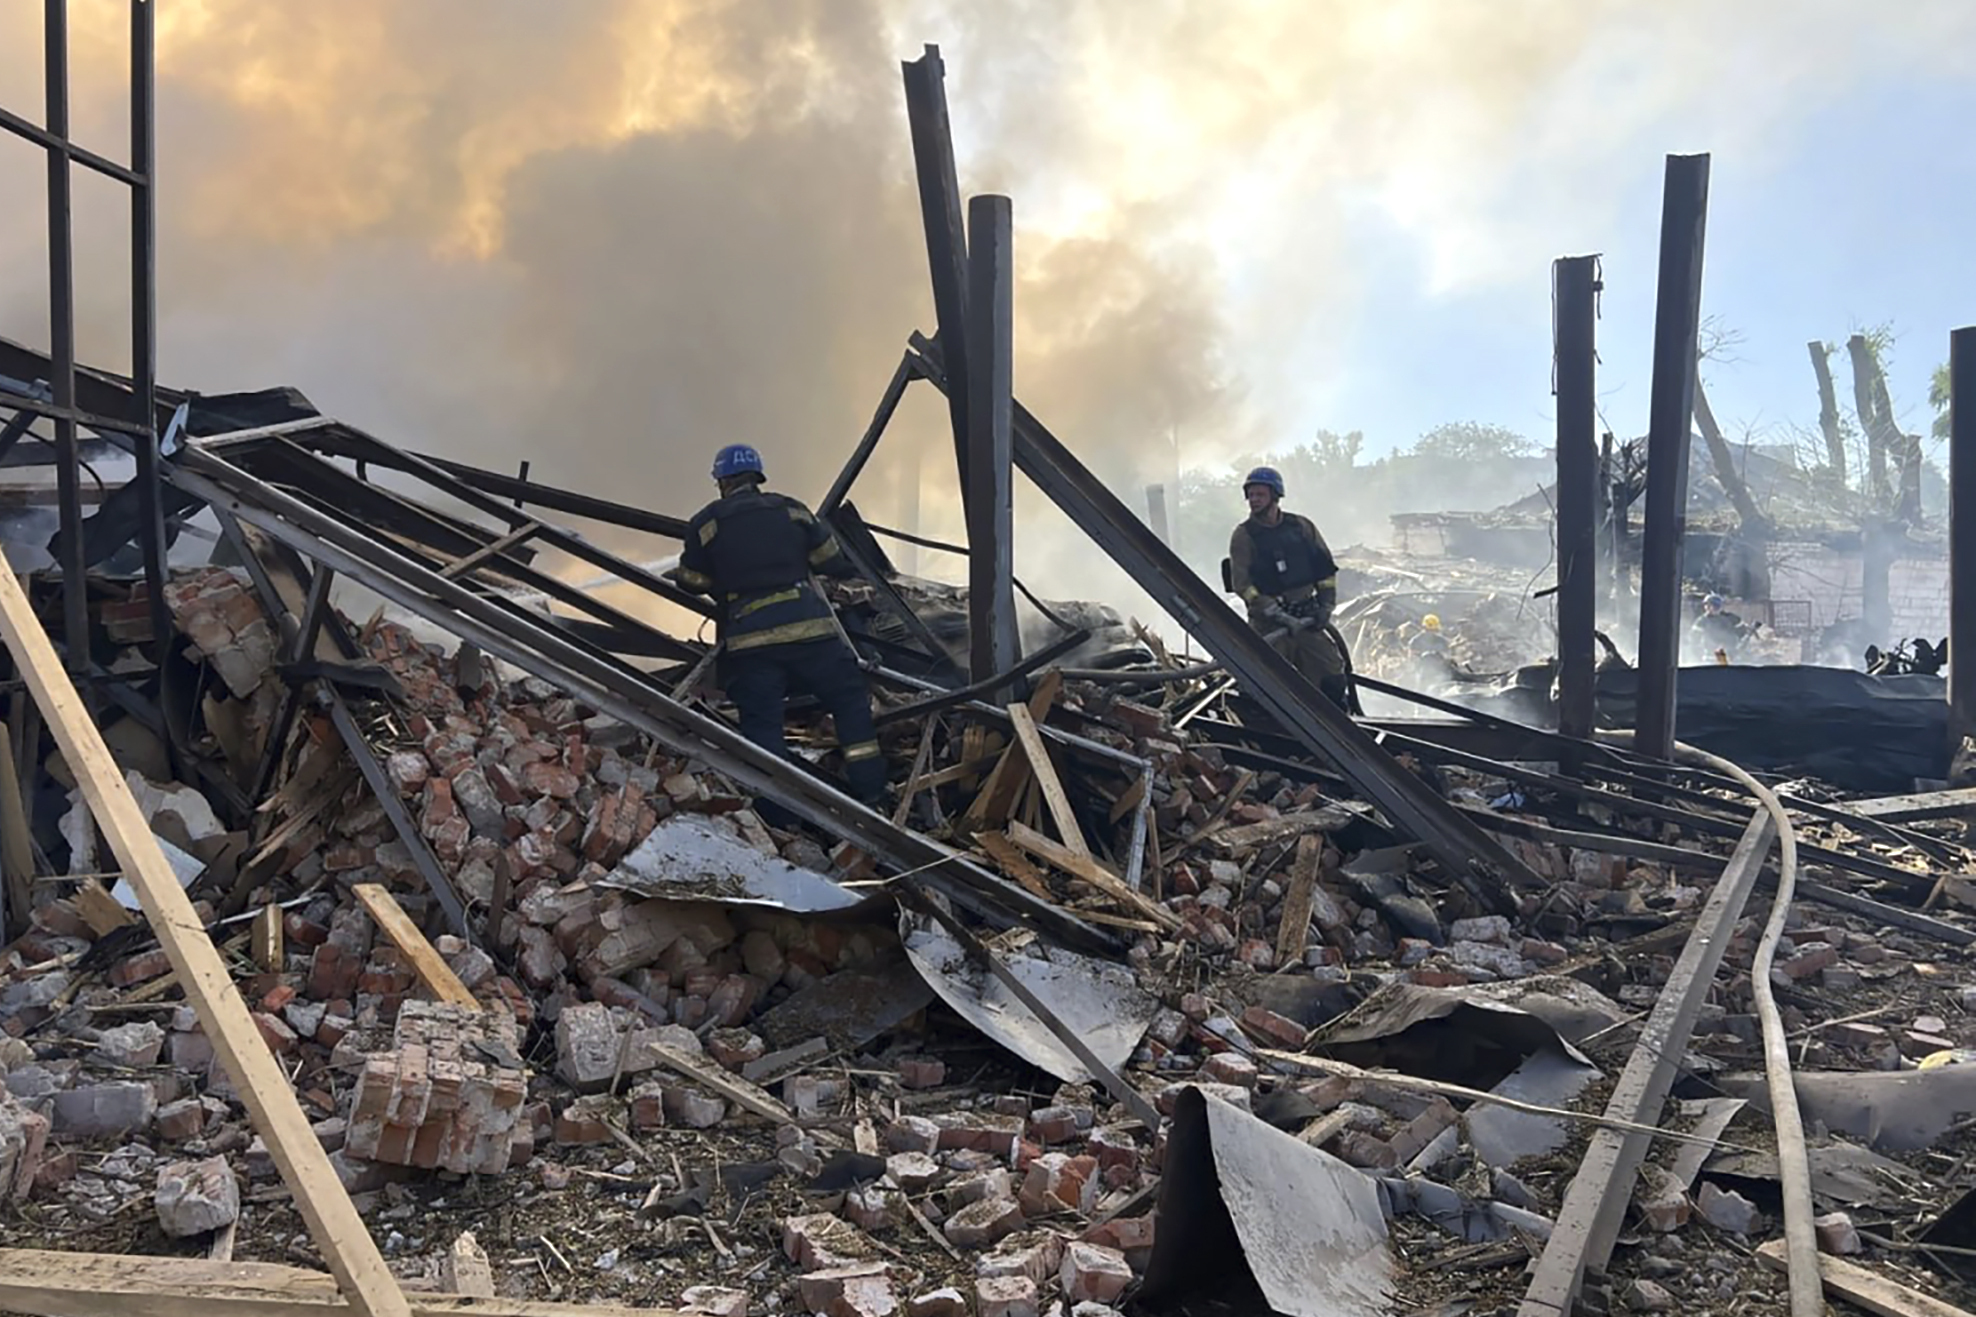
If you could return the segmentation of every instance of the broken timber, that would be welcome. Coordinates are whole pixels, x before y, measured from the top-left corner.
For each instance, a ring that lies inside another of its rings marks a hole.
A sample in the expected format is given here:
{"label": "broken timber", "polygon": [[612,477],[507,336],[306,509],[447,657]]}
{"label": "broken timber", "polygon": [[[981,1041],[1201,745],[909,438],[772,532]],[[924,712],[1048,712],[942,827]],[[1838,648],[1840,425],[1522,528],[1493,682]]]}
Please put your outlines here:
{"label": "broken timber", "polygon": [[[1748,827],[1703,910],[1654,1007],[1607,1104],[1606,1116],[1642,1124],[1656,1123],[1702,1005],[1777,833],[1769,813],[1760,810]],[[1595,1132],[1557,1215],[1557,1227],[1546,1244],[1517,1317],[1551,1317],[1572,1312],[1587,1271],[1604,1268],[1632,1198],[1633,1183],[1652,1138],[1639,1132],[1619,1133],[1608,1127]]]}
{"label": "broken timber", "polygon": [[[50,1317],[328,1317],[366,1311],[341,1299],[331,1278],[295,1268],[264,1263],[216,1262],[204,1259],[77,1254],[32,1250],[0,1250],[0,1311]],[[406,1296],[399,1311],[419,1317],[676,1317],[673,1310],[610,1305],[554,1303],[463,1295],[425,1293]]]}
{"label": "broken timber", "polygon": [[[76,778],[92,815],[107,838],[183,988],[277,1166],[351,1310],[372,1317],[409,1317],[410,1309],[330,1163],[284,1075],[251,1018],[225,964],[201,924],[106,746],[13,575],[0,569],[0,631]],[[64,1284],[76,1288],[79,1279],[69,1271]],[[5,1295],[0,1304],[17,1308]]]}
{"label": "broken timber", "polygon": [[[1018,401],[1013,404],[1015,459],[1019,468],[1191,635],[1213,654],[1272,715],[1311,749],[1335,764],[1402,831],[1425,844],[1450,875],[1488,910],[1513,915],[1517,909],[1513,886],[1543,887],[1535,875],[1385,752],[1345,714],[1327,701],[1199,576],[1163,544]],[[945,390],[944,358],[939,345],[916,333],[911,341],[924,360],[922,374]]]}

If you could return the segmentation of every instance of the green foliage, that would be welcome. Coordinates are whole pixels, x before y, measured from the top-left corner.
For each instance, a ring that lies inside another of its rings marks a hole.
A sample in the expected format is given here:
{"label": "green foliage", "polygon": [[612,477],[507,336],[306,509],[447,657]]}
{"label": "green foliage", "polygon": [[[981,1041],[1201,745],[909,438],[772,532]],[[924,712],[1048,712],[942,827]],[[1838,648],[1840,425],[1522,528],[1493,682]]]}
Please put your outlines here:
{"label": "green foliage", "polygon": [[1435,427],[1422,436],[1405,455],[1455,462],[1485,462],[1511,458],[1534,456],[1540,450],[1525,437],[1502,426],[1475,422],[1450,422]]}
{"label": "green foliage", "polygon": [[1950,370],[1948,362],[1944,362],[1937,367],[1932,376],[1929,394],[1929,403],[1936,413],[1932,428],[1932,437],[1945,441],[1950,437]]}

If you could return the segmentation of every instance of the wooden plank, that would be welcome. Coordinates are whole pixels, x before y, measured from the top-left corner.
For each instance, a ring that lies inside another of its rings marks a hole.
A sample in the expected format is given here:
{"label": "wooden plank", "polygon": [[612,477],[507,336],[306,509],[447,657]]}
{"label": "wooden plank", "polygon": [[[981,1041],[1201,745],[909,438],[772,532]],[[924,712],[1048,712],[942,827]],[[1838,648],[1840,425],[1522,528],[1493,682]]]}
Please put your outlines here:
{"label": "wooden plank", "polygon": [[1011,823],[1008,829],[1008,839],[1032,855],[1095,887],[1169,930],[1178,930],[1183,922],[1165,907],[1125,884],[1122,879],[1107,870],[1088,854],[1080,855],[1019,823]]}
{"label": "wooden plank", "polygon": [[542,523],[529,521],[441,569],[440,574],[443,578],[452,579],[474,570],[484,563],[529,539],[543,529]]}
{"label": "wooden plank", "polygon": [[1041,873],[1006,836],[995,832],[981,832],[976,839],[983,851],[1011,878],[1041,899],[1055,901],[1056,897],[1049,888]]}
{"label": "wooden plank", "polygon": [[788,1108],[760,1087],[694,1057],[661,1044],[640,1039],[639,1053],[655,1057],[669,1068],[741,1107],[778,1123],[793,1123],[794,1117]]}
{"label": "wooden plank", "polygon": [[[0,570],[0,632],[137,897],[191,1004],[292,1194],[315,1243],[351,1308],[369,1317],[409,1317],[410,1308],[338,1178],[286,1078],[251,1019],[225,965],[141,813],[121,773],[13,574]],[[86,1282],[70,1273],[60,1283],[86,1292]]]}
{"label": "wooden plank", "polygon": [[1320,835],[1308,833],[1299,838],[1288,887],[1283,901],[1276,948],[1276,965],[1301,964],[1308,941],[1315,887],[1323,854],[1324,840]]}
{"label": "wooden plank", "polygon": [[1109,822],[1117,824],[1129,813],[1137,808],[1150,786],[1150,775],[1142,774],[1135,778],[1127,790],[1118,797],[1109,813]]}
{"label": "wooden plank", "polygon": [[1060,694],[1064,678],[1061,670],[1053,667],[1044,673],[1037,683],[1026,705],[1032,720],[1039,725],[1047,721],[1049,712]]}
{"label": "wooden plank", "polygon": [[1029,763],[1018,746],[1012,744],[1003,751],[980,794],[968,809],[965,816],[968,821],[997,828],[1006,821],[1017,800],[1019,793],[1029,780]]}
{"label": "wooden plank", "polygon": [[380,929],[409,960],[418,977],[439,1001],[479,1011],[480,1004],[416,926],[391,894],[381,884],[355,884],[353,891]]}
{"label": "wooden plank", "polygon": [[283,916],[280,906],[270,901],[255,917],[251,930],[254,960],[258,968],[265,972],[279,973],[285,968],[285,942]]}
{"label": "wooden plank", "polygon": [[[1968,1310],[1884,1278],[1863,1267],[1842,1258],[1819,1254],[1821,1279],[1830,1293],[1880,1317],[1973,1317]],[[1778,1240],[1760,1246],[1756,1253],[1764,1266],[1784,1274],[1788,1269],[1784,1241]]]}
{"label": "wooden plank", "polygon": [[98,882],[92,879],[80,883],[73,899],[79,913],[95,935],[101,937],[135,922],[135,918],[130,911],[114,898],[108,890]]}
{"label": "wooden plank", "polygon": [[[345,1317],[359,1311],[341,1300],[332,1277],[285,1266],[248,1262],[215,1263],[207,1259],[78,1254],[30,1250],[0,1250],[0,1311],[38,1317],[300,1317]],[[682,1317],[676,1310],[599,1304],[541,1302],[457,1294],[414,1293],[405,1312],[427,1317]]]}
{"label": "wooden plank", "polygon": [[1889,823],[1900,823],[1956,817],[1976,812],[1976,788],[1956,788],[1942,791],[1900,796],[1834,802],[1834,808]]}
{"label": "wooden plank", "polygon": [[1028,705],[1015,703],[1007,706],[1015,733],[1064,845],[1076,854],[1088,857],[1091,852]]}
{"label": "wooden plank", "polygon": [[[8,921],[15,930],[26,930],[31,912],[31,887],[34,875],[34,860],[29,838],[30,829],[15,760],[11,731],[4,721],[0,721],[0,879],[4,879]],[[0,937],[8,931],[0,927]]]}

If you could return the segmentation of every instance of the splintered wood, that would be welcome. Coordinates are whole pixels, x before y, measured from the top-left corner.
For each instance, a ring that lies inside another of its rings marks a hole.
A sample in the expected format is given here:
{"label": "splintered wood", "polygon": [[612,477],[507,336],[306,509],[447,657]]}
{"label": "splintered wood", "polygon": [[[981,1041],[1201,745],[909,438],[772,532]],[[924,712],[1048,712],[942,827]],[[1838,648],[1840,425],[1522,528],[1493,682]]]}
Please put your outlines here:
{"label": "splintered wood", "polygon": [[[229,972],[145,820],[123,776],[13,574],[0,569],[0,631],[75,777],[92,814],[102,829],[207,1034],[289,1188],[350,1309],[371,1317],[409,1317],[411,1310],[337,1176],[287,1080],[251,1018]],[[0,1291],[0,1307],[20,1311],[75,1311],[23,1308]],[[65,1288],[88,1289],[72,1272],[64,1276]]]}
{"label": "splintered wood", "polygon": [[389,892],[378,884],[357,884],[353,891],[380,929],[407,958],[421,981],[439,1001],[477,1010],[480,1004],[424,936]]}

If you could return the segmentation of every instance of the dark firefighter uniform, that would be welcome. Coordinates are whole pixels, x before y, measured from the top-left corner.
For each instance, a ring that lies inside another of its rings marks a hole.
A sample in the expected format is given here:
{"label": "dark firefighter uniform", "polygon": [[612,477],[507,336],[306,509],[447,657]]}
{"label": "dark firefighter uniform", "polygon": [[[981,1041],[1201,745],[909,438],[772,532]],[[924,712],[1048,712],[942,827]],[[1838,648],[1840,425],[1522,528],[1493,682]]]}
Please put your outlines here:
{"label": "dark firefighter uniform", "polygon": [[788,758],[784,729],[786,698],[791,691],[812,693],[833,717],[853,793],[868,803],[882,799],[887,784],[863,672],[839,636],[830,605],[810,579],[811,572],[847,577],[853,570],[829,532],[800,501],[753,486],[729,493],[700,511],[690,522],[676,578],[682,587],[712,596],[719,606],[720,675],[723,688],[738,710],[742,733],[755,743]]}
{"label": "dark firefighter uniform", "polygon": [[1279,509],[1273,526],[1253,516],[1236,526],[1230,542],[1230,583],[1247,607],[1252,625],[1266,633],[1282,629],[1296,619],[1309,623],[1274,641],[1274,648],[1325,694],[1338,701],[1343,693],[1344,659],[1325,627],[1337,603],[1336,562],[1320,532],[1308,518]]}

